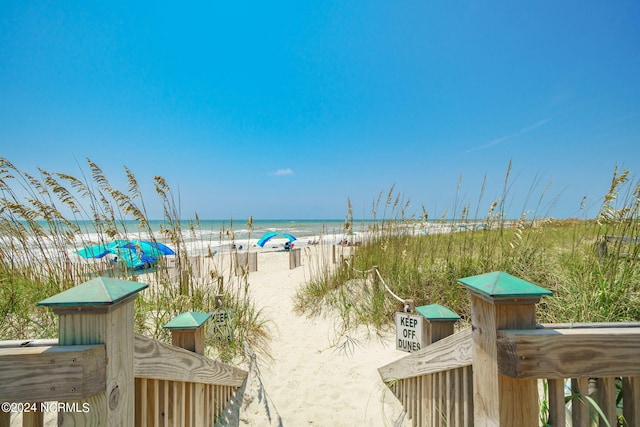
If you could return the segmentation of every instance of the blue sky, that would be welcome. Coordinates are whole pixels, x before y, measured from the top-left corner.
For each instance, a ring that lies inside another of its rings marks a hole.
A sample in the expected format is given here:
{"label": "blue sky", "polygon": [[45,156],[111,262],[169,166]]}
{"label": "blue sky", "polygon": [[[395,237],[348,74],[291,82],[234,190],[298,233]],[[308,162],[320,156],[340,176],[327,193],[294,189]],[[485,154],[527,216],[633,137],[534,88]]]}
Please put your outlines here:
{"label": "blue sky", "polygon": [[[634,1],[400,1],[339,1],[313,2],[177,2],[7,1],[0,3],[0,154],[22,169],[77,174],[85,156],[99,164],[113,183],[124,182],[123,166],[130,168],[144,186],[153,216],[162,217],[153,202],[152,177],[161,174],[179,196],[182,216],[206,218],[344,218],[349,198],[356,217],[370,217],[374,199],[392,186],[418,211],[423,204],[433,217],[467,203],[483,215],[492,201],[503,194],[506,166],[513,161],[508,199],[511,217],[525,210],[557,217],[586,216],[579,203],[586,195],[591,217],[597,213],[598,200],[606,193],[615,164],[630,170],[637,181],[640,162],[640,3]],[[486,174],[488,183],[480,199],[481,181]],[[551,181],[542,203],[537,200]]]}

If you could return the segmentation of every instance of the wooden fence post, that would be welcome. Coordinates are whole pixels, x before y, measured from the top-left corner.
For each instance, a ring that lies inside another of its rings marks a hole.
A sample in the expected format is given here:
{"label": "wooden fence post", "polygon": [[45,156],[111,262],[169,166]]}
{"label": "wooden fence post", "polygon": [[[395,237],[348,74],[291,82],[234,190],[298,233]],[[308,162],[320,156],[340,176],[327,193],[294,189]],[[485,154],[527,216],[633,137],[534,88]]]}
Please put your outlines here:
{"label": "wooden fence post", "polygon": [[201,355],[205,355],[205,330],[204,325],[211,316],[209,313],[197,312],[187,312],[179,315],[164,325],[164,328],[169,329],[172,335],[172,345],[183,348]]}
{"label": "wooden fence post", "polygon": [[289,251],[289,263],[290,269],[294,269],[302,265],[301,262],[301,250],[300,248],[296,248]]}
{"label": "wooden fence post", "polygon": [[257,257],[257,252],[241,252],[235,251],[234,256],[235,275],[241,275],[247,273],[254,272],[258,270]]}
{"label": "wooden fence post", "polygon": [[444,338],[453,334],[454,330],[454,324],[461,318],[456,313],[441,305],[436,304],[422,306],[416,307],[415,311],[427,320],[424,322],[423,335],[424,346],[429,345]]}
{"label": "wooden fence post", "polygon": [[115,426],[134,425],[134,302],[139,291],[148,288],[147,284],[102,277],[98,277],[39,302],[39,306],[51,307],[54,313],[59,316],[59,345],[105,344],[106,356],[106,390],[76,404],[71,411],[59,411],[59,425]]}
{"label": "wooden fence post", "polygon": [[476,427],[517,425],[521,427],[538,427],[538,400],[537,381],[510,378],[499,374],[497,348],[497,331],[503,329],[535,329],[536,324],[535,313],[535,305],[542,296],[551,295],[550,291],[503,272],[493,272],[457,280],[467,288],[471,296],[473,356],[474,417]]}

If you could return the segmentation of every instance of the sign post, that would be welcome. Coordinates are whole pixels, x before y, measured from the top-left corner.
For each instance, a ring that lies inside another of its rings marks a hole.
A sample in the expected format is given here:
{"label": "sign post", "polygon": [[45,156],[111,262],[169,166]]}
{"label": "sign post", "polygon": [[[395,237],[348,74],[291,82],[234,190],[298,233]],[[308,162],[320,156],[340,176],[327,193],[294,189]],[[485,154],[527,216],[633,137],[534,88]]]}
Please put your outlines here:
{"label": "sign post", "polygon": [[410,352],[414,352],[419,350],[425,346],[424,338],[426,337],[423,329],[424,327],[423,316],[404,312],[396,312],[395,318],[396,332],[396,349],[401,351]]}

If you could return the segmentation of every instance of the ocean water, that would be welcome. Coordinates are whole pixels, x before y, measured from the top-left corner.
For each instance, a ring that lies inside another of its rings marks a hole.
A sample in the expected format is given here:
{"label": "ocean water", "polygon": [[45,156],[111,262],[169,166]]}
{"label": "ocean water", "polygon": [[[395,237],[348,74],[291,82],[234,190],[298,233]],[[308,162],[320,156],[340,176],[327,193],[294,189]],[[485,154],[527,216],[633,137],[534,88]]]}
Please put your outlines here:
{"label": "ocean water", "polygon": [[[350,229],[345,229],[345,219],[304,220],[294,219],[281,219],[279,220],[254,220],[250,228],[247,220],[204,220],[194,221],[186,220],[179,222],[181,238],[189,255],[194,255],[228,251],[234,248],[242,250],[257,247],[257,243],[265,233],[274,231],[290,234],[296,237],[294,247],[300,247],[317,243],[332,244],[362,241],[367,239],[378,220],[354,220]],[[28,246],[42,250],[43,256],[49,257],[61,247],[59,236],[64,233],[66,250],[70,254],[87,246],[108,243],[115,238],[137,240],[156,240],[172,247],[172,240],[168,238],[166,230],[174,231],[176,227],[160,220],[148,221],[151,232],[136,221],[117,221],[117,236],[105,232],[105,227],[100,228],[92,221],[85,220],[76,222],[80,232],[56,225],[56,230],[51,229],[52,225],[45,222],[39,224],[48,238],[33,238],[33,244]],[[416,234],[428,234],[455,231],[454,222],[445,223],[417,223],[411,226],[400,227],[398,232]],[[17,260],[34,256],[32,251],[21,250],[23,243],[12,245],[11,241],[18,237],[0,233],[0,242],[6,247],[16,247],[12,257]],[[274,237],[263,247],[268,248],[282,248],[287,240],[283,237]]]}
{"label": "ocean water", "polygon": [[[336,243],[343,240],[349,236],[357,236],[365,231],[372,225],[372,221],[355,225],[353,234],[345,232],[345,221],[332,219],[314,220],[280,219],[282,220],[254,220],[250,228],[246,220],[231,221],[227,220],[201,220],[197,223],[185,221],[181,222],[182,236],[192,253],[202,252],[201,247],[217,248],[224,250],[235,244],[237,248],[244,248],[254,247],[264,234],[270,232],[279,232],[293,235],[297,239],[293,245],[300,246],[321,242],[328,243]],[[156,237],[160,236],[163,225],[161,221],[150,221],[150,225]],[[264,247],[283,245],[288,240],[283,237],[274,237]]]}
{"label": "ocean water", "polygon": [[[372,227],[375,221],[368,220],[353,222],[353,230],[345,230],[345,221],[336,219],[308,220],[288,219],[279,220],[254,220],[250,228],[247,220],[218,220],[180,221],[182,241],[186,244],[189,254],[206,253],[210,251],[224,251],[234,247],[240,249],[255,247],[258,241],[266,232],[280,232],[292,235],[298,239],[293,243],[297,247],[321,242],[328,244],[338,243],[346,239],[358,239]],[[68,244],[68,250],[72,252],[85,246],[107,242],[111,240],[104,231],[100,232],[92,221],[80,221],[76,223],[82,232],[75,234]],[[136,221],[118,221],[118,238],[146,240],[151,239],[150,233]],[[170,239],[167,239],[163,230],[172,230],[176,228],[162,220],[150,220],[151,233],[156,240],[170,245]],[[283,245],[288,240],[283,237],[273,237],[264,247],[277,247]]]}

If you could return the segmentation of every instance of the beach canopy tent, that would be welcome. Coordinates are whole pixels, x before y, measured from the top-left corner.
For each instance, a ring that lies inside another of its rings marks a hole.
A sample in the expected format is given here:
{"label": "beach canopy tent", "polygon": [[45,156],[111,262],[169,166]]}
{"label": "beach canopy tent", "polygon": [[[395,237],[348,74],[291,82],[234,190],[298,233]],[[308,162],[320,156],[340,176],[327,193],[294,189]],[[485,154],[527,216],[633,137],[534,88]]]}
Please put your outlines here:
{"label": "beach canopy tent", "polygon": [[91,258],[102,258],[107,255],[114,255],[119,261],[123,261],[129,269],[139,269],[157,262],[158,258],[165,255],[174,255],[175,253],[171,248],[161,243],[151,241],[135,240],[116,240],[110,243],[102,245],[85,246],[85,248],[74,252],[86,259]]}
{"label": "beach canopy tent", "polygon": [[258,245],[262,247],[270,240],[275,237],[283,237],[287,239],[288,239],[289,243],[294,242],[292,241],[298,240],[293,235],[285,233],[277,232],[268,232],[263,235],[261,239],[257,242]]}

